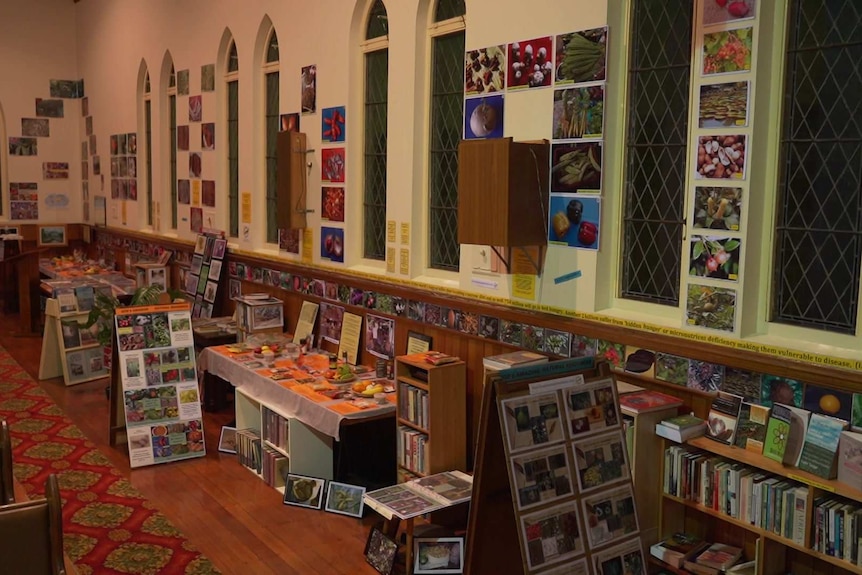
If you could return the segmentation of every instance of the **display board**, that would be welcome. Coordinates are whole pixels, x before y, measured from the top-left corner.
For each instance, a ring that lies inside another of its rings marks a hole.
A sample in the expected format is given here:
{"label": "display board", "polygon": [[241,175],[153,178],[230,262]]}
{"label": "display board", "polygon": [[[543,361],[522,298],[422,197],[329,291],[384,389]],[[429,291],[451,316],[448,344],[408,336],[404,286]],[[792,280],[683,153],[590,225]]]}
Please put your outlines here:
{"label": "display board", "polygon": [[[96,335],[97,325],[86,327],[89,314],[88,310],[78,311],[74,307],[71,311],[61,312],[61,303],[56,298],[47,298],[46,303],[46,320],[42,343],[39,373],[40,380],[62,376],[66,386],[73,385],[107,377],[109,373],[105,360],[103,347],[97,342]],[[90,302],[92,302],[92,288],[90,288]]]}
{"label": "display board", "polygon": [[192,317],[212,318],[213,314],[213,309],[217,296],[223,261],[227,251],[227,240],[220,234],[203,233],[197,236],[194,252],[190,269],[186,275],[183,291],[194,299],[192,310]]}
{"label": "display board", "polygon": [[118,308],[115,313],[117,361],[115,372],[119,372],[131,468],[203,456],[205,452],[201,404],[198,389],[196,361],[189,303]]}
{"label": "display board", "polygon": [[476,574],[520,562],[525,573],[553,572],[562,565],[572,573],[607,575],[614,573],[646,574],[646,565],[640,542],[634,496],[614,378],[604,361],[594,368],[590,357],[489,373],[485,382],[475,471],[473,504],[468,527],[466,573]]}

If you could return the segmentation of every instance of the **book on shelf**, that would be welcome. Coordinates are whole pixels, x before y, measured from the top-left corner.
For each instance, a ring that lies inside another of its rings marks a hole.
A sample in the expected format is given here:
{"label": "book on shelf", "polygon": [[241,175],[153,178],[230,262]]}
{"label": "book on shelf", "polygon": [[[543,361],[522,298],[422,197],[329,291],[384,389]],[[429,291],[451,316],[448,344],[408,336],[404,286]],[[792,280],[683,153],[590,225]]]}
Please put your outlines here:
{"label": "book on shelf", "polygon": [[684,403],[680,398],[652,390],[645,390],[639,392],[629,393],[619,397],[619,403],[621,408],[636,414],[647,413],[680,406]]}
{"label": "book on shelf", "polygon": [[675,428],[669,427],[661,423],[655,424],[655,433],[659,436],[678,443],[683,443],[691,439],[702,436],[706,433],[706,423],[701,420],[701,425],[690,426],[683,428]]}
{"label": "book on shelf", "polygon": [[693,562],[700,566],[715,569],[716,573],[724,571],[738,562],[741,557],[743,552],[742,548],[729,545],[722,543],[714,543],[705,550],[693,557]]}
{"label": "book on shelf", "polygon": [[697,427],[705,424],[705,420],[696,416],[692,413],[689,413],[665,419],[660,422],[663,426],[672,429],[681,430],[693,427]]}
{"label": "book on shelf", "polygon": [[617,391],[618,395],[633,393],[642,391],[646,388],[627,382],[618,379],[616,382]]}
{"label": "book on shelf", "polygon": [[774,403],[767,426],[766,436],[763,449],[763,455],[776,461],[795,466],[798,461],[810,417],[810,412],[801,408],[784,404]]}
{"label": "book on shelf", "polygon": [[548,357],[538,353],[523,350],[513,352],[484,357],[483,364],[486,369],[497,370],[503,370],[512,368],[545,363],[549,361]]}
{"label": "book on shelf", "polygon": [[854,489],[862,491],[862,434],[849,431],[843,431],[839,440],[839,450],[837,476],[838,481]]}
{"label": "book on shelf", "polygon": [[733,445],[740,411],[742,402],[742,397],[738,395],[725,392],[719,391],[717,396],[713,400],[709,412],[707,420],[706,436],[713,440],[729,445]]}
{"label": "book on shelf", "polygon": [[763,450],[763,445],[766,434],[766,430],[771,409],[772,408],[751,402],[743,402],[740,409],[740,413],[737,425],[736,437],[734,442],[736,446],[749,451],[760,454]]}
{"label": "book on shelf", "polygon": [[429,351],[424,353],[424,361],[432,365],[443,365],[460,361],[460,358],[436,351]]}
{"label": "book on shelf", "polygon": [[801,470],[809,472],[826,479],[834,479],[837,474],[837,459],[839,447],[839,442],[842,432],[848,428],[849,422],[820,414],[815,412],[811,417],[803,443],[797,466]]}
{"label": "book on shelf", "polygon": [[366,504],[386,518],[397,517],[401,519],[407,519],[471,500],[473,476],[456,470],[417,478],[406,482],[365,493],[364,498]]}
{"label": "book on shelf", "polygon": [[708,543],[702,539],[692,534],[678,532],[663,540],[650,546],[650,554],[660,560],[674,567],[681,568],[685,560],[708,547]]}

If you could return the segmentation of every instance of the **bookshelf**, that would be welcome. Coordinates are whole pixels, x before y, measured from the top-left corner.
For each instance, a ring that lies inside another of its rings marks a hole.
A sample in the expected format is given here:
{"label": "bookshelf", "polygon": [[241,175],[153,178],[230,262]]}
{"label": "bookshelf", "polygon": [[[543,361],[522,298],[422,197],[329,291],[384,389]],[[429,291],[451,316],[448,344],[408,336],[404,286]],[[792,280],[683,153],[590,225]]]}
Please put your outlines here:
{"label": "bookshelf", "polygon": [[61,312],[59,301],[54,298],[46,298],[46,321],[41,350],[39,373],[40,380],[63,376],[65,385],[70,386],[107,377],[110,372],[104,361],[104,349],[95,338],[95,327],[85,328],[89,315],[89,311],[75,311]]}
{"label": "bookshelf", "polygon": [[397,455],[399,480],[453,470],[465,471],[467,458],[466,419],[466,364],[462,361],[435,366],[425,363],[418,354],[396,357],[397,425]]}
{"label": "bookshelf", "polygon": [[[757,559],[759,575],[777,575],[790,572],[801,575],[850,573],[862,575],[862,567],[842,558],[817,550],[815,544],[815,508],[820,499],[834,496],[844,502],[862,508],[862,492],[833,480],[827,480],[734,446],[725,445],[700,436],[684,444],[692,451],[720,457],[735,464],[808,489],[804,520],[804,535],[801,543],[770,529],[733,516],[688,498],[668,493],[662,488],[660,518],[662,536],[668,536],[677,531],[692,533],[710,541],[716,541],[743,547],[746,560]],[[677,444],[665,441],[665,447]],[[848,530],[842,526],[845,537]]]}

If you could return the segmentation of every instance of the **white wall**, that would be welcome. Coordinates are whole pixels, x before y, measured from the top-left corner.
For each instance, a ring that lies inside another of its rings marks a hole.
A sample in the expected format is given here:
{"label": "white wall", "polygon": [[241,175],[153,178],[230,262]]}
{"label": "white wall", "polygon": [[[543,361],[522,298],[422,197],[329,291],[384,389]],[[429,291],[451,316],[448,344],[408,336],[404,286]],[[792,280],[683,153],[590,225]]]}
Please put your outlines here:
{"label": "white wall", "polygon": [[[37,182],[39,195],[39,223],[81,222],[81,166],[80,135],[84,133],[80,99],[64,99],[65,118],[49,118],[50,137],[38,139],[38,155],[28,157],[8,156],[8,137],[21,137],[23,118],[35,118],[35,98],[50,99],[50,79],[77,80],[82,77],[77,67],[76,14],[75,4],[68,0],[5,0],[0,3],[0,128],[0,182],[2,189],[3,222],[9,220],[9,182]],[[42,162],[69,162],[70,180],[42,180]],[[68,194],[72,200],[66,209],[48,209],[44,199],[50,194]]]}

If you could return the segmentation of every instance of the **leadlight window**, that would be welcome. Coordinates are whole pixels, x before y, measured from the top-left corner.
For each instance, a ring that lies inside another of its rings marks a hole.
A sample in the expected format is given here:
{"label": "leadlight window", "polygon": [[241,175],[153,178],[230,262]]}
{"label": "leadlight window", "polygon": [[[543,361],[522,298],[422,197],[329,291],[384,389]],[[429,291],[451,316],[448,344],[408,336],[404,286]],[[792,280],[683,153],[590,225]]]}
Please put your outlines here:
{"label": "leadlight window", "polygon": [[364,161],[363,227],[364,231],[363,254],[366,259],[385,260],[387,188],[388,96],[388,66],[387,15],[382,0],[376,0],[369,13],[365,49]]}
{"label": "leadlight window", "polygon": [[278,62],[279,52],[277,36],[273,29],[269,39],[264,70],[265,88],[265,160],[266,202],[266,241],[270,243],[278,243],[277,212],[277,138],[279,127],[279,77]]}
{"label": "leadlight window", "polygon": [[227,126],[228,144],[227,148],[228,174],[229,236],[234,237],[239,237],[239,158],[238,123],[239,119],[238,98],[239,79],[238,74],[238,57],[235,42],[231,42],[228,54],[225,79],[227,90]]}

